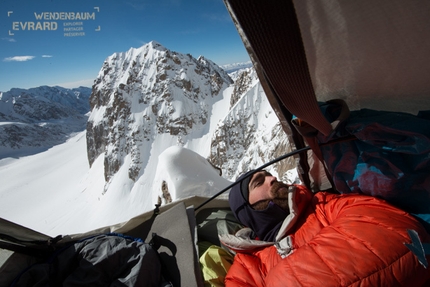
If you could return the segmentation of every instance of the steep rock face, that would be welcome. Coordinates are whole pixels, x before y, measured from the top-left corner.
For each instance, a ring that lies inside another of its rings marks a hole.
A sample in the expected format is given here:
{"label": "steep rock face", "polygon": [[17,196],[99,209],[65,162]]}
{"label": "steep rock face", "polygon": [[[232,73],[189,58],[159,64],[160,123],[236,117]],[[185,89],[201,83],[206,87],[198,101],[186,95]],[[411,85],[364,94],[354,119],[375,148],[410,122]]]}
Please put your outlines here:
{"label": "steep rock face", "polygon": [[235,80],[234,87],[230,100],[230,108],[234,106],[240,99],[243,96],[256,84],[258,80],[256,76],[255,70],[251,68],[247,68],[243,70],[242,70],[235,75]]}
{"label": "steep rock face", "polygon": [[[228,115],[223,122],[219,123],[218,127],[212,136],[211,152],[209,159],[212,164],[221,168],[224,177],[234,180],[239,175],[249,170],[262,165],[292,150],[291,149],[287,136],[283,131],[276,116],[271,107],[266,97],[253,68],[248,68],[243,70],[237,75],[230,101],[231,108]],[[288,177],[287,171],[294,169],[296,163],[294,158],[289,158],[267,168],[270,172],[276,175],[281,179],[291,181]]]}
{"label": "steep rock face", "polygon": [[209,120],[212,104],[221,99],[221,92],[233,82],[226,73],[212,62],[202,57],[196,59],[191,56],[171,51],[156,42],[151,42],[137,49],[133,48],[124,53],[116,53],[106,59],[95,81],[90,99],[91,115],[87,124],[87,135],[88,157],[90,166],[99,155],[104,154],[105,166],[105,178],[107,183],[124,163],[127,156],[131,162],[128,167],[129,178],[134,181],[141,175],[150,156],[154,138],[161,135],[175,136],[179,142],[190,138],[192,133],[198,137],[205,129]]}
{"label": "steep rock face", "polygon": [[72,89],[68,89],[60,87],[54,87],[42,86],[42,87],[27,89],[15,89],[0,94],[0,144],[1,148],[0,157],[17,153],[22,155],[26,153],[38,152],[40,148],[47,148],[63,142],[69,137],[70,133],[81,131],[85,129],[85,124],[88,118],[85,114],[89,112],[89,97],[92,89],[83,87]]}

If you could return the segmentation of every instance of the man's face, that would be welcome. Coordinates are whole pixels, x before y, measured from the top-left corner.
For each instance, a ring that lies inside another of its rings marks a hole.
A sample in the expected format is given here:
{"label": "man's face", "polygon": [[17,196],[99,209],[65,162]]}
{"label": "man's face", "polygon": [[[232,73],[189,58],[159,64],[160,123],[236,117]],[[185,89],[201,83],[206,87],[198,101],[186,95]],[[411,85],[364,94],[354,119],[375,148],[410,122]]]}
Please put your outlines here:
{"label": "man's face", "polygon": [[252,208],[256,210],[262,210],[266,209],[271,201],[289,213],[288,198],[288,185],[278,181],[276,177],[272,176],[269,172],[263,170],[256,173],[252,176],[248,186],[249,192],[249,197],[248,201]]}

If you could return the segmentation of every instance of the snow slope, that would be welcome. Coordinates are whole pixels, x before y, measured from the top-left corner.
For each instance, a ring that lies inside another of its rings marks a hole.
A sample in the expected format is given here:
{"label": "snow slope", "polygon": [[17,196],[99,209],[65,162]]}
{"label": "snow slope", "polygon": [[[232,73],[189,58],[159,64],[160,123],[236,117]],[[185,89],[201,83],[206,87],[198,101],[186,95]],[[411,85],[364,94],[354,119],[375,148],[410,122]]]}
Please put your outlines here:
{"label": "snow slope", "polygon": [[[112,193],[103,196],[98,192],[103,189],[104,182],[103,171],[103,158],[99,157],[90,170],[86,156],[85,132],[81,132],[70,139],[65,143],[54,147],[44,152],[19,159],[6,158],[0,160],[0,178],[7,178],[12,180],[2,180],[2,191],[0,195],[0,216],[6,219],[28,227],[51,236],[80,233],[108,225],[125,221],[136,214],[132,201],[139,200],[126,194]],[[232,183],[219,176],[218,172],[202,157],[193,151],[173,146],[160,155],[160,161],[157,167],[150,167],[159,172],[155,182],[167,181],[173,199],[194,195],[201,191],[200,195],[211,196]],[[118,180],[118,189],[129,190],[121,186],[127,183],[128,175],[119,173],[123,180]],[[147,210],[141,210],[142,213],[153,208],[151,200],[145,199],[150,203]]]}
{"label": "snow slope", "polygon": [[[72,218],[84,222],[88,214],[85,214],[91,197],[91,190],[85,190],[83,180],[88,173],[89,169],[88,161],[86,157],[86,149],[85,132],[81,132],[70,139],[65,143],[54,147],[44,152],[18,159],[6,158],[0,160],[0,178],[2,178],[2,191],[0,195],[0,203],[1,217],[49,234],[55,233],[55,226],[61,230],[61,226],[67,227],[71,232],[80,230],[80,226],[74,226],[67,223],[67,218]],[[93,181],[91,187],[96,188],[97,184],[96,177],[92,177]]]}

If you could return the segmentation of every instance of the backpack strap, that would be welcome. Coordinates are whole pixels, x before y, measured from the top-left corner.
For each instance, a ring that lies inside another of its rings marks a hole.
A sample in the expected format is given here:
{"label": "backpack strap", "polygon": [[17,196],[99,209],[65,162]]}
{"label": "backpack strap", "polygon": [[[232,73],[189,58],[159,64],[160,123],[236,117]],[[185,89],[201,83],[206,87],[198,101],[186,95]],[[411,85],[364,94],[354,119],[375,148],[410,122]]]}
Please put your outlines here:
{"label": "backpack strap", "polygon": [[163,281],[162,286],[165,287],[172,287],[173,285],[172,280],[173,276],[170,273],[167,267],[164,263],[158,251],[158,250],[162,244],[161,243],[159,237],[156,233],[152,233],[152,237],[149,243],[151,247],[156,253],[158,257],[159,261],[161,265],[162,281]]}

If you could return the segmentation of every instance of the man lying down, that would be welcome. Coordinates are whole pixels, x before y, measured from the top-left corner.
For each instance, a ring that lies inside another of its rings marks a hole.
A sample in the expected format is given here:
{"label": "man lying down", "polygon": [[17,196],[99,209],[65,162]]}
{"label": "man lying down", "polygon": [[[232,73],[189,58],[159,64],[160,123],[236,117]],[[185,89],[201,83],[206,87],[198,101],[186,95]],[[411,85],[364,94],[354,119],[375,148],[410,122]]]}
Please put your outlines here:
{"label": "man lying down", "polygon": [[421,264],[416,255],[407,246],[412,241],[408,231],[416,232],[422,243],[430,243],[430,237],[423,227],[414,217],[378,198],[356,194],[335,194],[320,192],[314,194],[302,185],[287,185],[279,181],[269,173],[263,170],[250,175],[252,171],[240,176],[238,182],[230,191],[229,200],[230,206],[237,219],[247,227],[232,235],[220,235],[221,242],[236,253],[233,264],[226,275],[225,286],[424,286],[430,283],[430,271]]}

